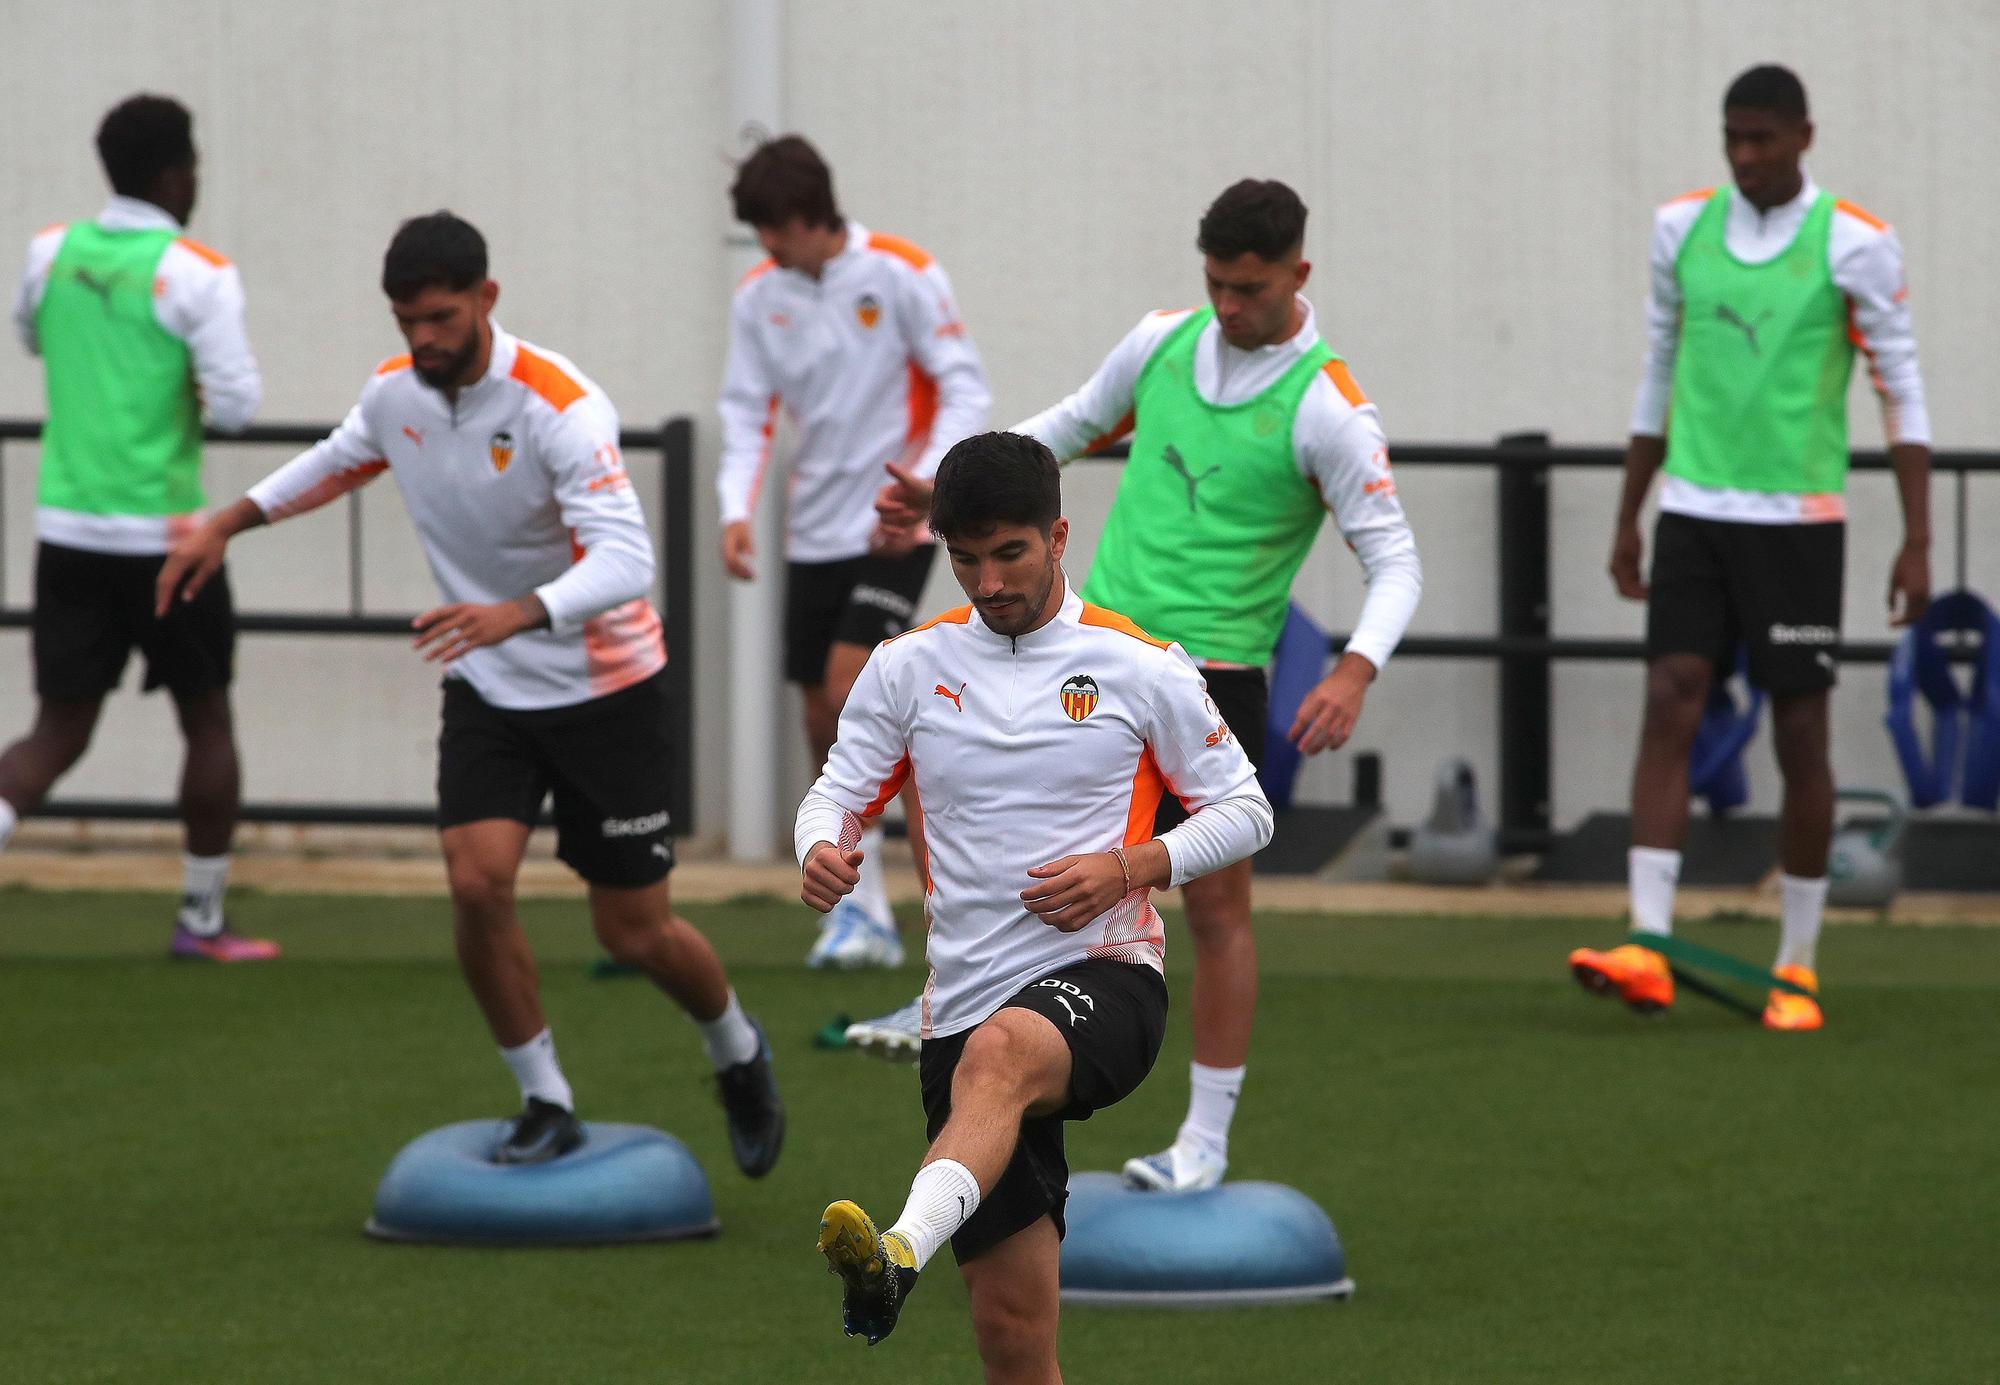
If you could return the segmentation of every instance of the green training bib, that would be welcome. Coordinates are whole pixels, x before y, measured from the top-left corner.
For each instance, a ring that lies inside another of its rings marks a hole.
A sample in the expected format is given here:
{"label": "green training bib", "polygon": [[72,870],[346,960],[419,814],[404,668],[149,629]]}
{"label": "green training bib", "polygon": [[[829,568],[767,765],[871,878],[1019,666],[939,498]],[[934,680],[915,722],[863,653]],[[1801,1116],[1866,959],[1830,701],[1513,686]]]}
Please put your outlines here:
{"label": "green training bib", "polygon": [[1263,666],[1269,660],[1284,621],[1292,583],[1327,513],[1319,493],[1299,471],[1293,452],[1293,419],[1314,377],[1336,355],[1320,340],[1265,392],[1238,405],[1218,406],[1201,399],[1194,380],[1194,351],[1213,310],[1204,307],[1177,327],[1143,367],[1134,390],[1136,435],[1083,592],[1084,600],[1121,612],[1157,638],[1178,642],[1195,659]]}
{"label": "green training bib", "polygon": [[1846,398],[1854,352],[1848,333],[1845,297],[1833,281],[1827,253],[1835,199],[1820,193],[1789,248],[1765,265],[1746,265],[1727,250],[1725,235],[1731,189],[1713,194],[1689,231],[1674,268],[1684,302],[1673,378],[1666,472],[1707,487],[1794,494],[1841,492],[1849,463]]}
{"label": "green training bib", "polygon": [[160,326],[154,311],[155,280],[160,261],[176,237],[171,229],[112,231],[84,221],[67,229],[36,315],[36,331],[44,359],[48,416],[43,435],[38,497],[41,505],[95,515],[160,517],[186,514],[202,509],[200,417],[187,345]]}

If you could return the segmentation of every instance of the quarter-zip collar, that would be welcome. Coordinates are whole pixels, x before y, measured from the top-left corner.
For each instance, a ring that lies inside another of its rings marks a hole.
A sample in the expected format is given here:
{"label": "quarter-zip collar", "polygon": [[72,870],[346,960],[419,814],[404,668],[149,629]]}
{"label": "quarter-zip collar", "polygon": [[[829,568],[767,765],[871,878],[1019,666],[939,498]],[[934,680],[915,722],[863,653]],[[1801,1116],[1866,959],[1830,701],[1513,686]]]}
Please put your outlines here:
{"label": "quarter-zip collar", "polygon": [[997,632],[988,625],[975,604],[968,624],[982,642],[1017,652],[1033,650],[1061,642],[1079,623],[1084,603],[1070,582],[1065,571],[1059,565],[1058,578],[1064,586],[1064,596],[1055,615],[1041,627],[1020,636],[1011,636]]}
{"label": "quarter-zip collar", "polygon": [[450,415],[455,425],[457,418],[481,402],[496,387],[496,382],[506,379],[512,373],[518,353],[519,340],[505,331],[493,317],[486,319],[492,335],[488,366],[482,376],[470,383],[459,387],[455,396],[442,389],[432,389]]}

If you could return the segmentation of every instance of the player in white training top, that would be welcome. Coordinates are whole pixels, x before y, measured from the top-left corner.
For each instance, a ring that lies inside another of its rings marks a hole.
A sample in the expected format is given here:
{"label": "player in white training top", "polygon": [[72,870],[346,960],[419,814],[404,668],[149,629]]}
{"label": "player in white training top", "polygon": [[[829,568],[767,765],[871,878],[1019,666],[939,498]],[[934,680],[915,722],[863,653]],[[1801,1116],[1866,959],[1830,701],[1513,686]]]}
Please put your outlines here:
{"label": "player in white training top", "polygon": [[[969,1292],[976,1340],[988,1381],[1055,1380],[1058,1270],[1067,1182],[1062,1125],[1124,1098],[1150,1071],[1165,1029],[1164,930],[1148,896],[1242,860],[1268,841],[1273,817],[1247,758],[1206,692],[1191,657],[1075,594],[1060,566],[1068,534],[1054,454],[1022,434],[984,433],[956,444],[937,473],[933,523],[970,603],[877,648],[856,682],[825,770],[800,807],[795,834],[806,902],[826,912],[857,884],[862,827],[907,781],[918,785],[926,810],[928,959],[920,1085],[931,1145],[900,1218],[883,1233],[852,1201],[831,1204],[822,1219],[819,1246],[844,1283],[844,1328],[877,1343],[891,1331],[920,1270],[948,1237]],[[1189,812],[1180,825],[1155,836],[1154,812],[1167,795]]]}
{"label": "player in white training top", "polygon": [[158,609],[189,599],[218,568],[233,534],[317,508],[386,472],[394,475],[446,603],[416,618],[414,647],[444,671],[438,811],[461,968],[520,1087],[524,1110],[493,1155],[504,1164],[556,1159],[585,1139],[539,1000],[536,965],[514,911],[514,883],[530,831],[552,794],[558,855],[587,882],[595,933],[613,958],[644,971],[695,1020],[718,1078],[736,1161],[753,1178],[769,1171],[778,1156],[785,1124],[761,1030],[744,1014],[708,941],[672,911],[666,877],[674,864],[666,799],[673,749],[665,739],[664,640],[648,595],[654,572],[653,546],[620,453],[618,419],[609,399],[567,359],[506,334],[489,316],[498,296],[479,231],[446,211],[405,222],[386,253],[381,283],[411,352],[380,365],[342,425],[173,549],[159,578]]}
{"label": "player in white training top", "polygon": [[[803,138],[789,134],[764,144],[741,165],[731,190],[735,217],[753,226],[770,258],[752,270],[735,291],[721,407],[723,446],[719,481],[724,569],[740,580],[753,576],[751,517],[760,495],[779,411],[787,413],[796,439],[790,458],[784,632],[785,676],[802,689],[806,737],[816,765],[823,763],[850,687],[875,644],[910,627],[936,550],[927,533],[878,533],[873,503],[887,464],[898,463],[928,478],[949,445],[985,426],[990,394],[943,268],[919,247],[897,237],[873,232],[839,213],[827,164]],[[879,868],[879,830],[870,828],[861,887],[828,917],[807,961],[814,966],[897,965],[903,956]],[[911,842],[922,842],[919,805],[905,795]]]}

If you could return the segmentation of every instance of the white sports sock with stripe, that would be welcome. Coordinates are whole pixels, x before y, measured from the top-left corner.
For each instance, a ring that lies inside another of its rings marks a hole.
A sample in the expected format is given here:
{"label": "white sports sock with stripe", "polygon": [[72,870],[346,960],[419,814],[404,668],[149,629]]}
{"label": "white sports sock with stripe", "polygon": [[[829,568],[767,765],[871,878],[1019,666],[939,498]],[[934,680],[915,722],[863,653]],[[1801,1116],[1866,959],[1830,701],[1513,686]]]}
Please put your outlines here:
{"label": "white sports sock with stripe", "polygon": [[551,1031],[546,1028],[521,1045],[512,1048],[502,1047],[499,1052],[518,1081],[524,1105],[529,1098],[537,1098],[574,1111],[573,1093],[559,1065]]}
{"label": "white sports sock with stripe", "polygon": [[1208,1154],[1217,1160],[1226,1161],[1230,1129],[1247,1068],[1241,1066],[1225,1069],[1190,1063],[1190,1101],[1187,1116],[1176,1137],[1176,1145]]}
{"label": "white sports sock with stripe", "polygon": [[1828,878],[1803,878],[1781,873],[1781,940],[1775,966],[1801,966],[1816,972],[1816,951],[1829,884]]}
{"label": "white sports sock with stripe", "polygon": [[705,1053],[717,1071],[749,1061],[757,1056],[760,1049],[760,1039],[732,988],[724,1011],[712,1021],[694,1021],[700,1032]]}
{"label": "white sports sock with stripe", "polygon": [[976,1179],[965,1166],[951,1159],[938,1159],[922,1167],[914,1180],[908,1200],[899,1219],[886,1230],[904,1237],[913,1249],[916,1269],[921,1270],[941,1246],[977,1210],[982,1196]]}
{"label": "white sports sock with stripe", "polygon": [[216,937],[224,927],[223,903],[231,861],[230,854],[208,857],[183,854],[184,879],[177,921],[180,927],[199,937]]}
{"label": "white sports sock with stripe", "polygon": [[1665,935],[1671,934],[1676,891],[1683,854],[1674,850],[1634,846],[1628,850],[1628,874],[1631,922],[1634,931]]}

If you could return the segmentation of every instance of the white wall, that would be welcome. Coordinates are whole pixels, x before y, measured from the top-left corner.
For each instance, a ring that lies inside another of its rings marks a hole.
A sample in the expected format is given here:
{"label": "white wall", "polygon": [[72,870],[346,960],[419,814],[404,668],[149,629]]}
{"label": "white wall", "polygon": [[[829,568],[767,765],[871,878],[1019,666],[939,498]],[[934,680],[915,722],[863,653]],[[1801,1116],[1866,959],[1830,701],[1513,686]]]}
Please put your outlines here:
{"label": "white wall", "polygon": [[[1764,3],[1406,0],[1340,3],[993,0],[978,6],[791,0],[787,120],[822,145],[851,213],[932,249],[951,271],[1007,424],[1072,388],[1141,312],[1200,299],[1194,224],[1213,193],[1242,174],[1287,178],[1314,209],[1308,241],[1321,320],[1400,440],[1479,441],[1525,427],[1592,444],[1621,441],[1640,354],[1646,227],[1655,202],[1723,177],[1716,107],[1730,76],[1761,59],[1790,62],[1809,83],[1819,131],[1814,176],[1897,225],[1905,246],[1939,445],[2000,446],[2000,398],[1984,386],[2000,289],[1988,231],[2000,209],[1990,132],[2000,128],[2000,9],[1981,3]],[[337,416],[374,360],[397,347],[373,281],[381,247],[399,216],[450,204],[489,233],[509,326],[576,356],[635,422],[695,411],[708,466],[725,307],[721,4],[601,0],[560,10],[521,3],[306,6],[0,1],[0,117],[7,131],[0,242],[92,209],[101,195],[88,137],[103,108],[142,85],[178,92],[196,108],[207,181],[194,229],[244,266],[272,420]],[[348,642],[312,656],[249,642],[242,699],[253,793],[424,797],[432,689],[397,650]],[[1385,752],[1392,805],[1406,819],[1423,811],[1435,757],[1463,751],[1493,777],[1491,669],[1411,660],[1390,665],[1356,742]],[[1422,632],[1483,632],[1493,625],[1491,476],[1406,468],[1399,477],[1428,565]],[[1638,704],[1635,668],[1566,666],[1556,675],[1557,812],[1562,821],[1622,800]],[[1641,621],[1602,577],[1613,478],[1570,474],[1557,483],[1554,557],[1558,633],[1634,635]],[[238,585],[246,605],[298,607],[337,581],[339,531],[330,524],[246,543]],[[124,700],[72,790],[134,793],[165,785],[174,758],[163,712]],[[706,471],[700,489],[701,797],[711,825],[722,803],[720,609]],[[1856,481],[1847,622],[1855,638],[1881,637],[1881,590],[1898,529],[1885,480]],[[1893,783],[1877,671],[1853,670],[1839,699],[1838,758],[1844,780]],[[426,595],[386,486],[369,498],[373,600],[408,607]],[[1300,585],[1316,615],[1345,625],[1359,596],[1352,563],[1328,542]],[[1115,476],[1098,466],[1070,473],[1079,576]],[[26,577],[25,468],[9,466],[7,587],[18,594]],[[26,717],[24,638],[0,635],[0,725]],[[38,412],[38,369],[0,351],[0,414]],[[1341,757],[1314,764],[1307,792],[1344,796],[1348,769]],[[2000,546],[1975,553],[1972,584],[2000,596]],[[1940,585],[1953,565],[1948,502],[1937,520]],[[1857,392],[1856,441],[1879,439],[1871,404]],[[1758,807],[1776,802],[1762,751],[1752,769]],[[1976,486],[1977,515],[1991,516],[2000,485]]]}

